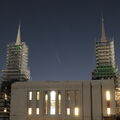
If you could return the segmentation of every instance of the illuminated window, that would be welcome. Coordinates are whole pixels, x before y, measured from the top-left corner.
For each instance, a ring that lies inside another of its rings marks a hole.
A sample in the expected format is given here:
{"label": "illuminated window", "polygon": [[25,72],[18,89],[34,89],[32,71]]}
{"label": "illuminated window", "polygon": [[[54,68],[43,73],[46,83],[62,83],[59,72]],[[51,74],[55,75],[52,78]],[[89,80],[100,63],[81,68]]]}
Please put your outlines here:
{"label": "illuminated window", "polygon": [[32,108],[28,108],[28,115],[31,115],[32,113]]}
{"label": "illuminated window", "polygon": [[36,99],[39,100],[40,100],[40,92],[38,90],[36,93]]}
{"label": "illuminated window", "polygon": [[50,113],[51,115],[55,115],[56,111],[56,92],[55,91],[51,91],[50,94]]}
{"label": "illuminated window", "polygon": [[4,99],[7,100],[8,98],[7,94],[5,92],[4,97]]}
{"label": "illuminated window", "polygon": [[45,96],[45,114],[48,114],[48,95],[46,91]]}
{"label": "illuminated window", "polygon": [[107,111],[108,117],[111,113],[111,109],[109,108],[107,108]]}
{"label": "illuminated window", "polygon": [[106,91],[106,100],[110,100],[110,91]]}
{"label": "illuminated window", "polygon": [[77,107],[75,107],[74,112],[75,116],[78,116],[79,114],[79,108]]}
{"label": "illuminated window", "polygon": [[7,112],[7,108],[4,108],[4,112]]}
{"label": "illuminated window", "polygon": [[67,115],[70,115],[70,108],[67,108]]}
{"label": "illuminated window", "polygon": [[39,108],[36,108],[36,114],[39,115]]}
{"label": "illuminated window", "polygon": [[32,92],[30,90],[29,95],[29,100],[32,100]]}
{"label": "illuminated window", "polygon": [[61,114],[61,93],[58,93],[58,113]]}

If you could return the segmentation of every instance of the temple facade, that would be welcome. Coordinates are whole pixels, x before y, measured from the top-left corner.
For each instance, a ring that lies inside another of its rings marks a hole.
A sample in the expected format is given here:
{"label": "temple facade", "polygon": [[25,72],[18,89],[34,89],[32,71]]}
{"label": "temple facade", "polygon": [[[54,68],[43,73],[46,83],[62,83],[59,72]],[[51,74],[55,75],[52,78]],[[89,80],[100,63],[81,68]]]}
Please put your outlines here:
{"label": "temple facade", "polygon": [[67,120],[102,120],[105,118],[114,116],[116,114],[115,107],[116,107],[115,100],[115,91],[114,80],[84,80],[75,80],[71,81],[57,81],[25,82],[18,82],[12,85],[11,107],[11,109],[10,120]]}

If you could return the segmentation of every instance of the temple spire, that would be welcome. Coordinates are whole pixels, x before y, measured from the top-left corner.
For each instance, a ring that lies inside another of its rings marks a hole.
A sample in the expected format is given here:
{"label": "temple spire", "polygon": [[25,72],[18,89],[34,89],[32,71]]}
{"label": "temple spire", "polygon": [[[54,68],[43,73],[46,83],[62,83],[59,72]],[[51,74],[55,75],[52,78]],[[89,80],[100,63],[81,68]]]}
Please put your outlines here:
{"label": "temple spire", "polygon": [[102,16],[102,31],[101,38],[101,42],[107,42],[105,30],[104,22],[104,18]]}
{"label": "temple spire", "polygon": [[15,45],[20,45],[21,43],[21,35],[20,28],[20,24],[19,24],[17,37]]}

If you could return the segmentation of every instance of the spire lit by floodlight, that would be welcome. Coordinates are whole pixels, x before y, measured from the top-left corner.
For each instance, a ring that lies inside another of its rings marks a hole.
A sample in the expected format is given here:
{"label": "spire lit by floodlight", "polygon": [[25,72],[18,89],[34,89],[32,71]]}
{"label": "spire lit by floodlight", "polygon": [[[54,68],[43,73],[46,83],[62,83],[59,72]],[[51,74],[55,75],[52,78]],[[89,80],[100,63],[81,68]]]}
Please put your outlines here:
{"label": "spire lit by floodlight", "polygon": [[20,24],[19,24],[17,37],[15,45],[20,45],[21,43],[21,35],[20,28]]}

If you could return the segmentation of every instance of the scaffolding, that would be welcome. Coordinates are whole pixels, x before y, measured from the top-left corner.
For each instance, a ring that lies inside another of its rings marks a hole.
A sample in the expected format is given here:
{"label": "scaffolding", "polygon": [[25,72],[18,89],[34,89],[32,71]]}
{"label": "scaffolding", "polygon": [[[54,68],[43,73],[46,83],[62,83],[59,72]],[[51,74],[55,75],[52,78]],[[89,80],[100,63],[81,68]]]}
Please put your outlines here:
{"label": "scaffolding", "polygon": [[0,120],[9,120],[10,114],[10,109],[11,93],[11,85],[16,82],[21,82],[30,80],[30,72],[28,68],[28,49],[27,45],[23,42],[21,42],[20,30],[20,26],[19,26],[17,38],[16,43],[8,44],[7,49],[6,63],[6,67],[5,70],[2,70],[2,74],[0,88]]}
{"label": "scaffolding", "polygon": [[109,65],[103,65],[105,66],[101,65],[103,66],[99,66],[93,71],[92,76],[93,81],[94,80],[101,79],[110,79],[114,78],[115,80],[117,73],[116,69]]}

